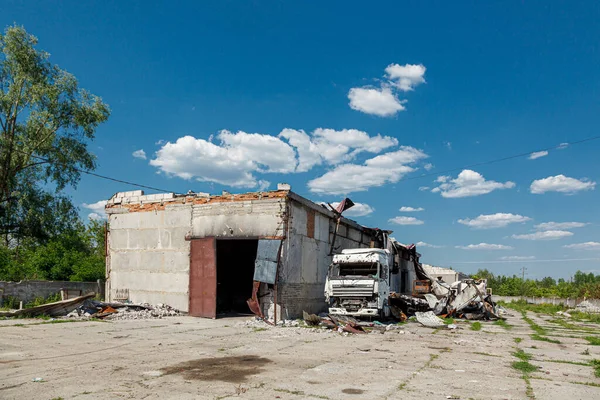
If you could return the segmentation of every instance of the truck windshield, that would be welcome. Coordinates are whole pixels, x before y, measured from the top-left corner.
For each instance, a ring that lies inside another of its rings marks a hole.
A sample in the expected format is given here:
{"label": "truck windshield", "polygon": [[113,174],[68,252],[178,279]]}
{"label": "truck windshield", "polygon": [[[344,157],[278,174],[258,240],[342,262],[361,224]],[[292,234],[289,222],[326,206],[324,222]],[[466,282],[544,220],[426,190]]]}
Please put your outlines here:
{"label": "truck windshield", "polygon": [[339,276],[377,276],[378,272],[378,263],[345,263],[341,264],[333,264],[332,274]]}

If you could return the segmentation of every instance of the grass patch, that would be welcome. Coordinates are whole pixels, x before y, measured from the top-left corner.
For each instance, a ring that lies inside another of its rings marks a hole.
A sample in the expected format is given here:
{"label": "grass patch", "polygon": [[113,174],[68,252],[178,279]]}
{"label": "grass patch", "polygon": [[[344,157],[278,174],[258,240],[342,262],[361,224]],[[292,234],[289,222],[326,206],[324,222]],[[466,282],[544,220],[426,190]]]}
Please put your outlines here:
{"label": "grass patch", "polygon": [[580,382],[572,381],[569,383],[583,385],[594,387],[600,387],[600,383],[588,382]]}
{"label": "grass patch", "polygon": [[501,357],[501,356],[488,353],[484,352],[473,352],[473,354],[484,355],[484,356],[495,357]]}
{"label": "grass patch", "polygon": [[522,338],[518,337],[515,337],[513,340],[518,344],[522,342]]}
{"label": "grass patch", "polygon": [[590,336],[588,336],[584,338],[586,340],[592,345],[600,346],[600,337]]}
{"label": "grass patch", "polygon": [[526,311],[522,311],[522,319],[530,325],[531,329],[539,335],[547,335],[547,331],[543,328],[535,323],[534,321],[527,317],[527,315]]}
{"label": "grass patch", "polygon": [[260,327],[253,327],[253,332],[260,332],[268,330],[266,329],[268,328]]}
{"label": "grass patch", "polygon": [[522,378],[525,381],[526,385],[526,395],[529,399],[534,400],[535,398],[534,394],[533,389],[530,382],[530,377],[527,375],[523,375]]}
{"label": "grass patch", "polygon": [[594,368],[594,372],[596,377],[600,377],[600,360],[596,359],[589,361],[589,365],[593,367]]}
{"label": "grass patch", "polygon": [[507,308],[510,308],[521,312],[525,311],[529,311],[537,313],[554,314],[559,311],[567,310],[565,306],[560,304],[558,305],[549,304],[545,303],[541,304],[530,304],[523,300],[520,300],[508,303],[501,301],[497,303]]}
{"label": "grass patch", "polygon": [[474,331],[480,331],[482,327],[481,323],[477,321],[472,323],[470,329]]}
{"label": "grass patch", "polygon": [[456,323],[454,322],[456,321],[452,318],[450,317],[448,318],[444,318],[443,320],[444,324],[448,325]]}
{"label": "grass patch", "polygon": [[548,362],[549,362],[565,364],[579,365],[584,366],[588,366],[592,365],[590,363],[580,362],[571,361],[565,360],[544,360]]}
{"label": "grass patch", "polygon": [[597,330],[593,328],[579,326],[568,322],[563,319],[557,318],[555,318],[548,321],[548,322],[557,324],[566,329],[585,332],[596,332]]}
{"label": "grass patch", "polygon": [[537,367],[531,364],[527,361],[516,361],[511,364],[512,368],[521,372],[524,374],[529,374],[529,373],[537,371],[538,369]]}
{"label": "grass patch", "polygon": [[600,324],[600,314],[596,313],[595,314],[582,312],[578,311],[569,312],[569,315],[570,313],[572,319],[576,321],[582,321]]}
{"label": "grass patch", "polygon": [[493,324],[499,326],[500,326],[507,330],[512,329],[512,326],[509,324],[508,324],[506,320],[504,320],[498,319],[500,320],[496,320]]}
{"label": "grass patch", "polygon": [[517,351],[512,353],[513,356],[523,361],[528,361],[532,359],[532,355],[529,354],[525,352],[521,349],[520,349]]}
{"label": "grass patch", "polygon": [[561,342],[558,340],[552,339],[545,336],[543,336],[539,334],[532,334],[531,337],[534,340],[547,342],[556,344],[560,344]]}

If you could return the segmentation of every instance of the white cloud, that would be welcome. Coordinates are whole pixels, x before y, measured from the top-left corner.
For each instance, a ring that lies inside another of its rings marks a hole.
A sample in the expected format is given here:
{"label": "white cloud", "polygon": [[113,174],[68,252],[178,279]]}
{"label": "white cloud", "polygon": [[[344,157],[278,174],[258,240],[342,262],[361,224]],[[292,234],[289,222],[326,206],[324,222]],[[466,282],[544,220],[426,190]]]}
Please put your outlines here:
{"label": "white cloud", "polygon": [[446,146],[448,150],[452,150],[452,143],[448,141],[446,141],[444,142],[445,148]]}
{"label": "white cloud", "polygon": [[414,87],[425,82],[424,76],[427,68],[421,64],[418,65],[410,64],[401,65],[397,64],[390,64],[385,70],[387,78],[391,81],[390,83],[400,90],[405,91],[410,91],[414,90]]}
{"label": "white cloud", "polygon": [[291,145],[295,147],[298,154],[298,166],[296,172],[305,172],[309,170],[314,166],[326,163],[331,165],[335,165],[344,162],[350,161],[358,154],[362,152],[379,153],[384,149],[398,145],[398,140],[392,137],[379,135],[373,136],[369,136],[366,132],[354,129],[343,129],[338,131],[331,129],[318,128],[313,131],[310,137],[305,131],[285,128],[278,136],[287,140]]}
{"label": "white cloud", "polygon": [[520,261],[533,260],[537,258],[534,256],[503,256],[505,257],[500,257],[500,260],[511,261]]}
{"label": "white cloud", "polygon": [[323,175],[308,182],[308,186],[311,192],[316,193],[339,194],[347,194],[353,192],[365,191],[372,187],[382,186],[387,183],[394,183],[398,181],[405,175],[415,170],[407,165],[428,157],[427,155],[420,150],[407,146],[401,146],[399,150],[382,154],[373,158],[366,160],[364,164],[360,165],[354,164],[342,164],[327,172]]}
{"label": "white cloud", "polygon": [[90,213],[88,216],[89,219],[92,220],[101,220],[106,218],[106,216],[101,215],[97,213]]}
{"label": "white cloud", "polygon": [[367,87],[363,87],[361,88],[351,88],[348,94],[349,104],[352,109],[368,114],[371,114],[383,117],[394,116],[397,112],[405,110],[404,101],[399,100],[397,96],[393,93],[391,89],[386,87],[379,88]]}
{"label": "white cloud", "polygon": [[389,223],[391,223],[399,225],[420,225],[424,224],[424,222],[414,217],[398,216],[388,220]]}
{"label": "white cloud", "polygon": [[420,247],[436,248],[440,248],[445,247],[440,245],[435,245],[431,244],[421,241],[420,241],[416,243],[417,248]]}
{"label": "white cloud", "polygon": [[426,163],[428,164],[425,164],[423,168],[427,171],[429,171],[434,168],[434,165],[430,163]]}
{"label": "white cloud", "polygon": [[600,242],[584,242],[586,243],[581,243],[566,245],[563,246],[564,248],[580,250],[600,250]]}
{"label": "white cloud", "polygon": [[551,230],[549,231],[539,231],[534,233],[528,234],[512,235],[512,238],[516,239],[531,240],[556,240],[571,236],[574,234],[568,231],[558,230]]}
{"label": "white cloud", "polygon": [[398,210],[401,212],[417,212],[424,211],[424,208],[420,207],[416,208],[407,206],[403,206]]}
{"label": "white cloud", "polygon": [[557,192],[569,194],[573,194],[579,191],[588,190],[594,190],[596,183],[585,179],[580,180],[560,174],[556,176],[551,176],[546,178],[533,181],[530,187],[531,194],[542,194],[548,192]]}
{"label": "white cloud", "polygon": [[107,203],[107,200],[101,200],[94,203],[89,204],[84,202],[81,206],[92,211],[88,216],[88,218],[95,220],[104,219],[106,218],[105,207]]}
{"label": "white cloud", "polygon": [[417,189],[420,191],[426,191],[430,189],[430,187],[426,186],[421,186]]}
{"label": "white cloud", "polygon": [[475,229],[483,229],[500,228],[505,227],[512,223],[521,223],[532,220],[531,218],[520,215],[508,213],[495,213],[497,214],[483,215],[479,215],[478,217],[471,219],[458,219],[459,223]]}
{"label": "white cloud", "polygon": [[256,183],[258,184],[257,190],[258,188],[258,191],[266,191],[269,187],[271,183],[268,181],[264,180],[260,180]]}
{"label": "white cloud", "polygon": [[137,150],[132,153],[133,157],[145,160],[147,158],[146,155],[145,151],[142,149],[138,149],[140,150]]}
{"label": "white cloud", "polygon": [[480,173],[470,170],[463,170],[456,179],[450,179],[450,177],[444,176],[437,177],[436,183],[444,182],[443,183],[431,191],[435,193],[440,192],[443,198],[457,198],[475,196],[486,194],[498,189],[506,189],[515,187],[515,182],[508,181],[504,183],[492,181],[487,181]]}
{"label": "white cloud", "polygon": [[[349,217],[357,217],[369,215],[375,211],[375,209],[369,205],[365,203],[354,203],[354,206],[347,210],[343,212],[343,215]],[[341,203],[338,202],[334,202],[330,204],[335,208]]]}
{"label": "white cloud", "polygon": [[537,159],[548,155],[550,153],[547,151],[537,151],[539,152],[535,152],[531,153],[528,159],[533,160]]}
{"label": "white cloud", "polygon": [[569,143],[565,142],[563,143],[562,143],[556,148],[560,150],[567,148],[569,145]]}
{"label": "white cloud", "polygon": [[421,65],[405,64],[407,65],[391,64],[385,69],[385,79],[379,87],[368,86],[351,88],[348,93],[349,104],[352,109],[366,113],[383,117],[388,117],[396,114],[400,111],[404,111],[406,100],[400,100],[396,94],[399,90],[405,92],[414,90],[414,87],[425,82],[424,75],[426,71],[425,66]]}
{"label": "white cloud", "polygon": [[576,222],[547,222],[543,223],[533,226],[538,230],[561,230],[577,228],[583,227],[589,224],[588,223]]}
{"label": "white cloud", "polygon": [[454,246],[459,249],[470,250],[512,250],[513,248],[514,247],[498,244],[478,243],[480,244],[472,244],[465,246]]}
{"label": "white cloud", "polygon": [[157,151],[155,159],[151,160],[150,164],[157,167],[164,173],[186,179],[194,178],[199,181],[212,182],[235,187],[255,187],[259,184],[253,173],[256,172],[267,173],[271,172],[284,173],[294,172],[296,168],[296,160],[295,153],[292,147],[278,138],[270,135],[242,132],[234,133],[224,130],[216,136],[220,141],[219,145],[203,139],[198,139],[191,136],[180,137],[175,143],[168,142]]}

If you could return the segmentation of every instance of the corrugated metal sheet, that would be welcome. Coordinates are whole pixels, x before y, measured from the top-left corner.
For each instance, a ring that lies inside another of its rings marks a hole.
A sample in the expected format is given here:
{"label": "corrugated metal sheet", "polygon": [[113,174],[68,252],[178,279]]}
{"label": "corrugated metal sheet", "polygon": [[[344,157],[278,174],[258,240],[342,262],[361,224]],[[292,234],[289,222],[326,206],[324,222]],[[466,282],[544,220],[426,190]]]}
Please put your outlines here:
{"label": "corrugated metal sheet", "polygon": [[273,284],[275,283],[276,278],[278,255],[281,243],[281,240],[268,240],[264,239],[258,241],[257,255],[255,262],[255,271],[253,280]]}

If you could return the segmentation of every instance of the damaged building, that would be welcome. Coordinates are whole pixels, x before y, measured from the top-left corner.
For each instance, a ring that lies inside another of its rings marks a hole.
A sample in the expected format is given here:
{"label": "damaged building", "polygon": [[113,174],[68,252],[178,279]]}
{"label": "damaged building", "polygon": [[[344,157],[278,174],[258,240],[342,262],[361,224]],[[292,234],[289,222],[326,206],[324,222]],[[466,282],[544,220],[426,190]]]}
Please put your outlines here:
{"label": "damaged building", "polygon": [[[146,195],[141,191],[116,193],[107,203],[108,226],[107,233],[106,292],[108,301],[130,301],[135,303],[168,304],[193,316],[214,318],[218,314],[234,312],[246,313],[252,310],[269,318],[296,318],[304,311],[317,313],[326,307],[323,290],[332,254],[347,248],[383,247],[381,230],[367,228],[341,216],[339,212],[315,203],[291,191],[289,185],[280,184],[276,191],[214,195],[195,193],[180,195],[171,193]],[[409,291],[412,283],[404,282],[402,288]],[[409,272],[402,268],[404,278],[409,280]]]}

